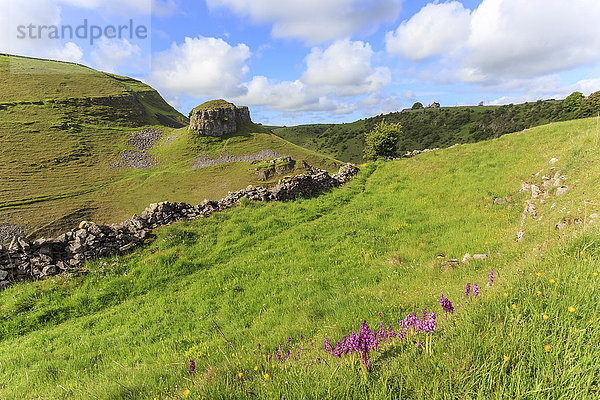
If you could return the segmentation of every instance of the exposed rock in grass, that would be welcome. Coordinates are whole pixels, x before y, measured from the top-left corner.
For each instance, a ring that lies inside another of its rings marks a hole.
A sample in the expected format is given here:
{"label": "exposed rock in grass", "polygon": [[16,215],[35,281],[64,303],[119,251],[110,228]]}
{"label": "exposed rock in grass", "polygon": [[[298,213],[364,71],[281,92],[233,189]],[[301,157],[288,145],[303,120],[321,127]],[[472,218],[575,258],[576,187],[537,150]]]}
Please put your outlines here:
{"label": "exposed rock in grass", "polygon": [[478,261],[482,261],[488,259],[489,256],[486,254],[474,254],[473,257],[474,260]]}
{"label": "exposed rock in grass", "polygon": [[223,156],[216,158],[210,158],[208,154],[206,154],[197,159],[191,168],[195,169],[218,165],[223,164],[235,162],[246,162],[259,161],[278,158],[283,157],[290,157],[276,152],[271,150],[262,150],[255,154],[238,156]]}
{"label": "exposed rock in grass", "polygon": [[129,137],[129,143],[135,150],[142,151],[150,150],[160,139],[163,133],[163,131],[156,129],[148,129],[142,131],[131,133]]}
{"label": "exposed rock in grass", "polygon": [[450,259],[452,260],[448,260],[444,261],[441,263],[442,271],[443,272],[445,273],[459,266],[459,262],[458,259]]}
{"label": "exposed rock in grass", "polygon": [[516,241],[519,242],[523,239],[525,232],[523,230],[519,230],[521,231],[518,231],[516,237]]}
{"label": "exposed rock in grass", "polygon": [[5,241],[10,241],[13,237],[18,236],[25,236],[28,232],[26,228],[8,223],[0,223],[0,243],[7,242]]}
{"label": "exposed rock in grass", "polygon": [[568,188],[568,186],[561,186],[557,188],[556,193],[557,196],[561,195],[567,192]]}
{"label": "exposed rock in grass", "polygon": [[462,259],[462,263],[465,264],[469,263],[472,259],[473,258],[471,254],[470,253],[466,253],[463,257]]}
{"label": "exposed rock in grass", "polygon": [[116,168],[149,169],[158,164],[158,162],[151,154],[144,151],[134,151],[129,150],[122,152],[119,156],[121,160],[111,163],[111,167]]}
{"label": "exposed rock in grass", "polygon": [[531,185],[532,199],[536,199],[540,197],[543,193],[543,191],[536,185]]}

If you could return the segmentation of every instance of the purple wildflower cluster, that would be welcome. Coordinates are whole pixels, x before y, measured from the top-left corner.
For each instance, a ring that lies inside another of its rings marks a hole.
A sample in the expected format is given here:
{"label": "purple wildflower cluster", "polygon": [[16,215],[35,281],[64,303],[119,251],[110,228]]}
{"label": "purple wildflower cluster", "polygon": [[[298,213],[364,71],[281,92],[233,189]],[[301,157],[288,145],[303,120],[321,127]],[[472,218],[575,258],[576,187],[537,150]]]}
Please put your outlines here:
{"label": "purple wildflower cluster", "polygon": [[195,368],[195,363],[193,358],[192,357],[189,363],[189,372],[190,374],[194,374],[196,373]]}
{"label": "purple wildflower cluster", "polygon": [[330,344],[328,338],[324,339],[323,349],[333,356],[338,358],[355,353],[361,355],[363,366],[368,370],[371,364],[369,353],[378,350],[381,344],[391,343],[395,338],[399,341],[405,339],[410,335],[418,334],[420,332],[428,333],[432,332],[436,329],[437,325],[435,321],[436,316],[434,312],[429,313],[424,309],[420,320],[415,313],[408,314],[406,318],[400,321],[400,328],[398,332],[393,331],[391,325],[385,326],[384,322],[380,321],[379,327],[371,330],[367,322],[363,319],[360,332],[353,331],[349,336],[343,336],[342,341],[337,341],[335,347]]}
{"label": "purple wildflower cluster", "polygon": [[492,267],[490,272],[489,279],[489,284],[490,286],[493,285],[494,281],[494,272]]}
{"label": "purple wildflower cluster", "polygon": [[380,339],[376,330],[371,330],[367,322],[363,320],[360,333],[354,331],[348,336],[344,336],[342,340],[336,342],[335,348],[329,344],[328,338],[325,338],[324,345],[324,350],[330,352],[332,356],[340,358],[344,355],[348,355],[354,353],[361,353],[363,364],[367,370],[370,366],[369,351],[376,349],[380,342]]}
{"label": "purple wildflower cluster", "polygon": [[426,309],[422,309],[422,316],[420,320],[417,317],[416,313],[408,314],[406,318],[400,322],[402,329],[400,333],[399,339],[406,337],[406,334],[409,332],[413,334],[417,334],[421,332],[427,333],[434,332],[437,327],[436,316],[434,312],[427,313]]}
{"label": "purple wildflower cluster", "polygon": [[452,304],[450,300],[446,298],[444,294],[442,292],[441,298],[439,303],[442,307],[445,313],[453,313],[454,311],[453,305]]}
{"label": "purple wildflower cluster", "polygon": [[[478,297],[479,293],[479,289],[477,284],[473,284],[472,288],[473,298]],[[467,297],[468,298],[471,291],[471,284],[467,282],[465,292],[465,297]]]}

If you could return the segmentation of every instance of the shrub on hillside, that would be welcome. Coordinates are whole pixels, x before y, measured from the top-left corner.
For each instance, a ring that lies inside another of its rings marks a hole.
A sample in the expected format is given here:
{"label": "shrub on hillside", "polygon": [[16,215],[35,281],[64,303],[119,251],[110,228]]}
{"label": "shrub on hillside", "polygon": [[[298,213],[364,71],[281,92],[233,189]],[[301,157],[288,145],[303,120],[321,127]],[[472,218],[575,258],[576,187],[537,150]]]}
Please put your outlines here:
{"label": "shrub on hillside", "polygon": [[595,91],[597,92],[592,93],[586,98],[581,102],[581,106],[579,112],[580,116],[584,117],[595,116],[600,112],[600,91]]}
{"label": "shrub on hillside", "polygon": [[380,157],[392,157],[396,155],[398,145],[402,132],[402,128],[400,123],[389,123],[383,120],[374,126],[374,128],[365,135],[365,142],[364,157],[368,160],[374,160]]}
{"label": "shrub on hillside", "polygon": [[580,92],[573,92],[573,93],[566,97],[563,101],[563,107],[566,111],[571,112],[575,112],[579,110],[581,106],[581,104],[584,98],[584,95]]}

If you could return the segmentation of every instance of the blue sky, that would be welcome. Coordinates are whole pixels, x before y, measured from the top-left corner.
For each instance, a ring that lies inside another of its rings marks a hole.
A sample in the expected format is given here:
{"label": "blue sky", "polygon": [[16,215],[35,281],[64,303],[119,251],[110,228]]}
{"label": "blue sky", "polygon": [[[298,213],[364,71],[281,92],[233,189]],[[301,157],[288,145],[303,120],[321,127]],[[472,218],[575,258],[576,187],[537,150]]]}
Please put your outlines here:
{"label": "blue sky", "polygon": [[[224,98],[241,105],[249,105],[255,121],[267,124],[290,125],[306,123],[347,122],[408,107],[417,101],[427,104],[436,101],[444,105],[516,103],[548,98],[562,98],[575,90],[587,94],[600,89],[600,38],[596,26],[600,16],[600,3],[596,0],[474,0],[452,1],[364,0],[124,0],[117,2],[110,0],[2,0],[8,11],[0,15],[0,52],[81,62],[94,68],[138,78],[158,89],[165,99],[185,114],[196,105],[213,98]],[[86,21],[104,31],[92,44],[88,37],[50,37],[50,27],[80,26]],[[149,35],[124,35],[112,38],[106,28],[130,25],[147,28]]]}

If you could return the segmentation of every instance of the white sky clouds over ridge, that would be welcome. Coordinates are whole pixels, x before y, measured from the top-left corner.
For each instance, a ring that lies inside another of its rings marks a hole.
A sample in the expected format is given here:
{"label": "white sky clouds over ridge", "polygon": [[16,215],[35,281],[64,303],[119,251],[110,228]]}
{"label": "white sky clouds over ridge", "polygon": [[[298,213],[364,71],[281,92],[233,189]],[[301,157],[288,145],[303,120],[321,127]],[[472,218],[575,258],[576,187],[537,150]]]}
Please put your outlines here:
{"label": "white sky clouds over ridge", "polygon": [[[600,38],[596,26],[600,18],[600,0],[434,0],[420,4],[407,0],[175,0],[35,0],[0,0],[10,12],[0,13],[0,51],[47,58],[81,62],[101,70],[140,77],[157,88],[168,99],[180,99],[176,105],[185,114],[195,105],[211,98],[222,97],[253,106],[262,117],[285,124],[353,120],[410,106],[415,101],[426,103],[436,100],[443,105],[514,102],[567,95],[571,89],[589,93],[600,88]],[[17,23],[47,25],[80,22],[87,19],[109,23],[132,19],[148,26],[152,38],[145,42],[128,39],[100,40],[91,45],[75,40],[13,40]]]}

